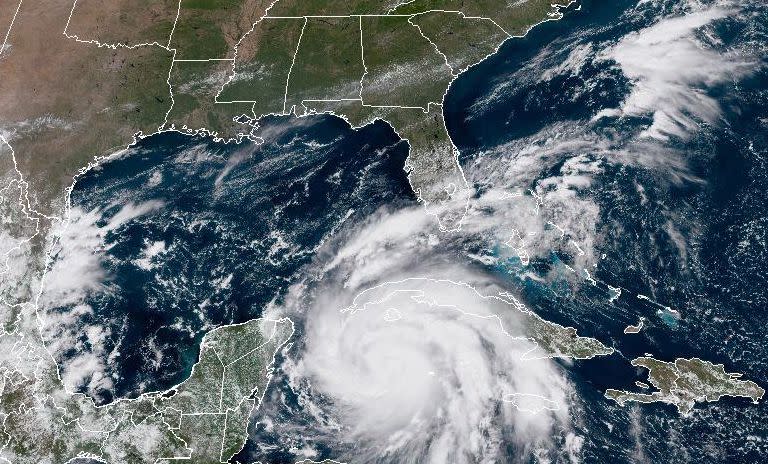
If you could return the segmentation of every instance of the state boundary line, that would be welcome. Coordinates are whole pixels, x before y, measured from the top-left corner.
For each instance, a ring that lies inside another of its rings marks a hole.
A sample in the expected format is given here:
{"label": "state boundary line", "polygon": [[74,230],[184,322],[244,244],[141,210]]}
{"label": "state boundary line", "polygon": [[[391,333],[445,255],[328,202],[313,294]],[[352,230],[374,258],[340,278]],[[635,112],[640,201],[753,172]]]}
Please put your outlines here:
{"label": "state boundary line", "polygon": [[10,23],[3,40],[2,46],[0,46],[0,58],[5,50],[12,29],[17,16],[23,2],[23,0],[19,0],[19,2]]}
{"label": "state boundary line", "polygon": [[301,44],[304,32],[308,23],[308,19],[304,17],[304,22],[298,39],[296,48],[287,74],[284,94],[284,98],[283,113],[286,114],[287,112],[287,101],[289,85],[291,76],[296,59],[296,58],[301,47]]}

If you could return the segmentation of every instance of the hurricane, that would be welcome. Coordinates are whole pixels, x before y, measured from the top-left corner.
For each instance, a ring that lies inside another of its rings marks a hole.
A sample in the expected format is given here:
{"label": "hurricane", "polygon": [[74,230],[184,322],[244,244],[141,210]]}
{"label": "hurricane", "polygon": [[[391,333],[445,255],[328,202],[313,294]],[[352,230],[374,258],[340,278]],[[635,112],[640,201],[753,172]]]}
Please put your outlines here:
{"label": "hurricane", "polygon": [[467,284],[423,278],[415,278],[384,284],[367,290],[354,297],[352,305],[339,311],[335,298],[322,298],[311,317],[305,354],[299,369],[312,383],[318,392],[333,398],[334,410],[345,425],[346,439],[363,443],[364,457],[356,449],[356,457],[367,462],[496,462],[507,439],[512,438],[519,444],[545,436],[554,424],[567,422],[566,383],[549,360],[525,357],[537,346],[514,330],[516,320],[503,309],[508,303],[484,297]]}
{"label": "hurricane", "polygon": [[[304,278],[268,308],[271,317],[290,317],[299,322],[301,335],[284,356],[276,381],[259,413],[247,454],[256,460],[290,462],[296,458],[381,463],[580,462],[612,453],[613,424],[606,427],[598,417],[620,418],[606,406],[581,395],[588,390],[569,368],[571,361],[551,358],[539,348],[524,320],[529,304],[550,315],[608,325],[646,313],[628,298],[644,302],[613,274],[605,252],[611,249],[614,261],[630,249],[638,263],[649,250],[616,215],[632,216],[632,208],[620,209],[610,199],[623,194],[644,206],[661,187],[705,185],[687,146],[724,125],[730,102],[716,95],[723,87],[754,72],[752,56],[739,45],[724,51],[712,27],[739,10],[732,4],[692,5],[659,13],[659,3],[646,2],[622,12],[620,24],[632,24],[632,29],[598,27],[583,29],[532,52],[519,47],[520,67],[497,61],[486,66],[509,70],[489,85],[480,76],[456,83],[456,109],[445,109],[466,141],[460,160],[469,185],[468,203],[442,204],[436,215],[462,212],[461,228],[447,233],[420,207],[384,208],[360,224],[346,225],[322,248],[303,274]],[[669,243],[685,259],[691,252],[681,237],[686,224],[664,209],[660,244]],[[646,431],[634,419],[620,426],[634,442],[627,453],[644,460]],[[484,125],[489,117],[506,117],[511,124],[496,133]],[[598,429],[601,447],[582,448]],[[612,176],[632,178],[625,193]],[[504,105],[515,106],[512,115],[500,114]],[[675,328],[666,318],[652,324]]]}
{"label": "hurricane", "polygon": [[[630,362],[636,357],[708,359],[765,385],[765,281],[766,103],[766,6],[753,2],[660,0],[608,2],[584,1],[573,5],[561,20],[541,24],[457,78],[446,95],[442,112],[466,180],[466,189],[426,209],[408,179],[408,144],[382,121],[358,129],[331,115],[281,116],[262,123],[263,144],[224,145],[171,133],[143,140],[126,155],[86,172],[73,187],[68,229],[58,232],[39,315],[66,386],[103,402],[160,390],[181,381],[197,358],[200,337],[215,327],[259,317],[292,320],[296,335],[276,356],[270,382],[251,415],[246,446],[230,462],[290,464],[307,463],[706,462],[737,453],[736,462],[757,462],[768,450],[760,438],[767,407],[724,402],[699,404],[685,417],[666,404],[619,405],[604,396],[608,388],[650,393],[649,376]],[[546,322],[611,347],[600,355],[576,357],[546,350],[532,320]],[[458,218],[448,228],[436,218]]]}
{"label": "hurricane", "polygon": [[[311,415],[310,426],[300,434],[310,448],[317,448],[330,439],[341,441],[346,452],[333,458],[348,462],[499,462],[508,456],[510,442],[521,451],[551,448],[553,430],[569,430],[570,387],[560,368],[528,334],[524,316],[530,313],[513,295],[505,291],[503,282],[478,266],[467,265],[453,258],[457,246],[467,240],[479,239],[499,225],[476,212],[465,220],[464,231],[448,236],[439,236],[439,227],[417,206],[396,211],[382,210],[360,227],[352,228],[326,247],[305,280],[294,286],[283,301],[270,308],[270,317],[285,315],[301,321],[303,333],[282,368],[288,386],[299,395],[302,413]],[[307,457],[316,458],[316,451],[307,451]],[[448,207],[461,208],[460,202]]]}

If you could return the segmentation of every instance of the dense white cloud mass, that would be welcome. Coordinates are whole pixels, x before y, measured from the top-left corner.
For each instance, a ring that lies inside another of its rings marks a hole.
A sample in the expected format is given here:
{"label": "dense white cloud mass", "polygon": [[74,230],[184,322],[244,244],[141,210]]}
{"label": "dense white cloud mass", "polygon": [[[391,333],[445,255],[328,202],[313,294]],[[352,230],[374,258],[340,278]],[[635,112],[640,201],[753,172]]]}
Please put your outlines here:
{"label": "dense white cloud mass", "polygon": [[[484,268],[518,257],[524,274],[527,262],[556,253],[569,255],[567,268],[575,278],[586,278],[598,260],[600,204],[590,192],[609,165],[629,165],[663,171],[671,182],[695,181],[683,156],[666,143],[672,135],[684,139],[694,133],[700,122],[717,124],[722,110],[707,91],[749,72],[746,59],[722,51],[700,36],[703,30],[730,13],[727,7],[695,7],[674,11],[642,30],[599,43],[585,35],[547,48],[499,84],[473,106],[469,120],[512,92],[564,76],[592,72],[573,93],[573,99],[598,87],[600,78],[615,82],[618,106],[574,120],[552,122],[529,134],[472,155],[464,164],[468,183],[475,187],[460,232],[445,235],[419,207],[381,213],[326,246],[304,282],[295,286],[274,313],[294,315],[304,321],[305,338],[285,369],[305,411],[313,415],[312,423],[322,424],[319,441],[331,436],[351,449],[337,458],[359,462],[504,462],[522,457],[509,455],[503,444],[513,443],[530,455],[544,457],[557,446],[561,458],[577,460],[584,440],[570,426],[575,406],[569,395],[573,389],[556,364],[545,357],[525,355],[537,347],[527,336],[513,299],[506,301],[498,281]],[[632,128],[619,127],[603,117],[636,116]],[[621,97],[620,73],[627,79],[626,94]],[[478,244],[475,255],[467,251],[466,243]],[[464,205],[444,204],[437,207],[458,210]],[[627,15],[642,14],[643,4]],[[547,276],[529,274],[532,279],[546,280]]]}
{"label": "dense white cloud mass", "polygon": [[102,219],[103,212],[97,209],[86,211],[76,207],[70,211],[68,220],[52,232],[58,241],[50,253],[55,257],[46,276],[46,286],[40,302],[43,308],[55,308],[74,305],[83,301],[90,292],[104,289],[104,284],[108,277],[102,263],[105,246],[104,237],[128,221],[161,208],[163,204],[157,200],[137,204],[129,203],[121,207],[104,226],[99,226],[98,221]]}
{"label": "dense white cloud mass", "polygon": [[[395,462],[496,462],[506,430],[512,433],[518,442],[535,441],[548,434],[554,422],[567,422],[565,383],[550,360],[525,358],[525,354],[537,347],[522,335],[515,311],[505,302],[481,295],[468,285],[449,281],[418,278],[387,283],[358,294],[351,306],[339,311],[339,302],[324,292],[324,298],[315,302],[309,316],[306,350],[302,368],[317,390],[335,399],[344,423],[349,425],[350,439],[369,444],[372,455]],[[555,407],[532,410],[505,399],[523,394]]]}
{"label": "dense white cloud mass", "polygon": [[419,206],[392,212],[383,211],[330,246],[327,260],[319,262],[312,282],[304,282],[293,287],[284,304],[271,309],[277,314],[288,314],[303,319],[304,333],[296,360],[285,367],[294,389],[302,392],[304,411],[316,411],[315,423],[326,423],[330,414],[337,439],[353,447],[354,456],[337,456],[354,462],[443,463],[499,462],[509,458],[505,446],[516,442],[521,450],[530,447],[550,448],[553,429],[569,429],[568,383],[554,361],[543,356],[530,356],[539,348],[526,334],[522,311],[515,301],[504,297],[499,283],[480,270],[461,264],[446,251],[452,244],[484,233],[492,241],[503,238],[509,230],[508,217],[487,215],[487,209],[523,200],[520,211],[529,211],[517,221],[534,223],[536,204],[528,197],[507,197],[501,192],[488,192],[472,207],[460,234],[442,235],[433,219],[426,217]]}
{"label": "dense white cloud mass", "polygon": [[707,46],[697,35],[705,26],[736,12],[730,9],[716,6],[680,16],[663,19],[652,26],[627,35],[616,44],[603,52],[602,57],[616,61],[632,84],[632,89],[619,110],[607,110],[603,115],[620,114],[631,116],[653,115],[653,123],[642,134],[652,138],[664,140],[671,136],[686,138],[698,128],[698,121],[716,125],[722,112],[719,103],[707,93],[707,89],[720,85],[751,72],[754,68],[754,63],[747,62],[738,54],[730,55]]}
{"label": "dense white cloud mass", "polygon": [[115,354],[106,352],[104,341],[112,335],[110,329],[104,325],[83,323],[93,315],[93,308],[87,303],[89,295],[111,291],[108,287],[110,278],[104,262],[105,236],[130,220],[163,208],[162,202],[150,201],[138,204],[128,203],[123,206],[102,225],[103,211],[96,209],[87,212],[79,208],[72,208],[67,222],[61,224],[53,231],[57,239],[51,251],[53,258],[45,278],[45,289],[39,300],[41,328],[51,353],[60,358],[65,358],[61,371],[62,379],[68,390],[75,391],[84,387],[89,394],[98,398],[99,392],[112,390],[113,380],[106,372],[106,363],[111,362]]}

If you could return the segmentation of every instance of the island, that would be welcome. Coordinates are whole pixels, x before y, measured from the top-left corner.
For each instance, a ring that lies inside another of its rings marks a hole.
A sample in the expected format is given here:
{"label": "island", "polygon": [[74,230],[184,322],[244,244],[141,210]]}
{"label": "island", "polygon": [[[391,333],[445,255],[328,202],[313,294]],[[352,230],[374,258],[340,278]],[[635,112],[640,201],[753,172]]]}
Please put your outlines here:
{"label": "island", "polygon": [[673,405],[684,415],[689,414],[696,403],[717,401],[724,396],[743,397],[749,398],[755,403],[764,396],[765,390],[752,381],[740,380],[742,374],[725,372],[724,364],[716,364],[696,358],[688,359],[678,358],[672,362],[665,362],[649,357],[640,357],[630,361],[633,366],[648,369],[648,380],[658,391],[650,393],[640,393],[611,389],[606,390],[605,396],[623,406],[629,402],[650,403],[659,402]]}
{"label": "island", "polygon": [[629,325],[623,330],[624,334],[636,334],[640,332],[644,326],[645,318],[641,317],[636,325]]}

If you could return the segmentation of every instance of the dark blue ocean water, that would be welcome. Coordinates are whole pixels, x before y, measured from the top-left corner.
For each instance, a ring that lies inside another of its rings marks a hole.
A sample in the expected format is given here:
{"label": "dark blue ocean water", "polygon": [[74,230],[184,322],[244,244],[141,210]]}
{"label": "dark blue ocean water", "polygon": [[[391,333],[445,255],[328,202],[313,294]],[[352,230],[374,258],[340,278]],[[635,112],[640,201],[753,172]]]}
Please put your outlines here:
{"label": "dark blue ocean water", "polygon": [[[726,365],[726,370],[741,372],[764,387],[768,384],[768,353],[763,345],[768,336],[768,284],[768,198],[766,192],[768,160],[768,78],[764,53],[753,57],[756,72],[737,82],[702,91],[715,98],[724,110],[719,125],[704,125],[690,140],[669,140],[669,151],[682,154],[690,180],[680,181],[667,172],[623,164],[608,165],[588,194],[601,206],[598,248],[605,256],[593,275],[602,285],[574,288],[524,281],[515,284],[533,308],[545,318],[579,328],[580,332],[614,345],[620,353],[607,358],[578,362],[568,367],[583,399],[584,462],[709,462],[762,462],[767,459],[768,409],[764,402],[755,407],[749,400],[725,398],[718,403],[699,406],[690,418],[680,418],[671,405],[640,406],[629,411],[603,401],[600,393],[607,388],[633,388],[632,383],[644,377],[626,362],[647,352],[663,360],[696,356]],[[510,41],[501,51],[453,83],[445,108],[447,124],[462,153],[465,165],[509,141],[534,134],[555,122],[586,120],[601,109],[618,107],[632,85],[609,63],[586,63],[577,74],[565,74],[543,82],[521,79],[518,71],[547,49],[553,51],[552,65],[565,58],[572,44],[616,43],[621,37],[654,23],[675,2],[660,2],[628,17],[627,12],[636,2],[583,1],[560,21],[539,26],[524,39]],[[749,50],[764,50],[768,12],[758,1],[715,26],[720,48],[726,50],[742,46]],[[629,117],[605,124],[614,133],[631,132],[649,120]],[[518,84],[492,103],[478,109],[477,104],[507,80]],[[685,257],[665,228],[671,219],[685,240]],[[645,316],[645,328],[639,335],[624,336],[622,328]],[[621,298],[607,305],[604,283],[624,289]],[[639,293],[681,312],[680,321],[655,304],[636,298]],[[541,166],[544,178],[560,166]],[[639,194],[636,185],[643,185],[645,198]],[[563,256],[542,264],[550,267]]]}
{"label": "dark blue ocean water", "polygon": [[[120,352],[109,368],[116,379],[114,391],[100,392],[103,400],[171,386],[186,377],[197,358],[198,343],[206,331],[223,324],[240,322],[259,316],[266,305],[286,290],[294,273],[312,258],[314,249],[334,230],[367,215],[380,206],[414,201],[402,167],[408,151],[386,124],[378,123],[353,133],[339,118],[319,117],[307,122],[276,118],[263,122],[274,134],[269,144],[226,145],[169,132],[141,140],[128,156],[107,163],[81,177],[72,193],[72,205],[87,211],[100,210],[99,227],[108,223],[125,205],[156,201],[164,203],[160,209],[129,221],[106,235],[103,265],[109,275],[107,291],[92,293],[82,302],[93,307],[95,314],[83,316],[82,324],[95,323],[112,329],[106,352]],[[151,258],[151,268],[137,264],[148,245],[162,241],[166,250]]]}
{"label": "dark blue ocean water", "polygon": [[[577,285],[557,277],[542,283],[512,276],[507,281],[538,314],[616,347],[617,355],[562,365],[578,392],[573,407],[575,431],[584,438],[581,454],[584,462],[763,462],[768,454],[768,406],[734,398],[696,407],[691,417],[681,418],[671,406],[657,404],[622,408],[602,398],[606,388],[632,388],[644,376],[629,365],[630,359],[648,352],[663,360],[696,356],[724,365],[767,388],[768,283],[768,75],[757,57],[756,72],[739,81],[707,90],[724,108],[720,125],[703,125],[693,138],[669,141],[670,152],[681,153],[689,177],[682,180],[665,171],[621,162],[606,163],[585,196],[600,206],[596,245],[598,255],[604,255],[593,274],[599,285]],[[111,365],[117,387],[102,393],[102,400],[170,386],[186,376],[196,358],[200,336],[212,327],[255,317],[293,281],[319,244],[341,226],[353,224],[383,205],[394,208],[414,202],[402,169],[408,147],[382,122],[354,132],[336,117],[314,117],[299,122],[284,117],[264,121],[264,128],[278,134],[265,145],[223,145],[170,133],[143,139],[131,154],[84,175],[74,187],[72,203],[86,211],[101,207],[104,224],[127,202],[164,201],[163,209],[130,222],[107,236],[111,291],[91,295],[88,301],[95,309],[92,322],[112,327],[111,347],[124,347]],[[636,1],[584,1],[570,8],[562,20],[540,25],[524,38],[509,41],[500,52],[461,76],[450,88],[444,109],[448,130],[462,152],[462,165],[469,170],[477,156],[506,156],[494,148],[537,133],[552,124],[587,120],[601,109],[619,107],[633,84],[610,62],[587,62],[579,71],[545,80],[528,79],[518,72],[550,48],[555,51],[544,67],[557,65],[574,43],[611,45],[629,33],[649,26],[676,7],[673,2],[649,2],[647,7],[631,14]],[[747,13],[718,23],[719,44],[724,48],[762,39],[744,25],[768,19],[759,4],[743,6]],[[643,116],[608,120],[595,126],[599,133],[627,134],[650,122]],[[251,441],[241,457],[291,463],[297,458],[274,441],[274,451],[266,457]],[[161,241],[167,249],[148,271],[135,264],[148,243]],[[545,274],[573,260],[573,256],[554,253],[531,264]],[[540,178],[556,174],[572,152],[541,168]],[[623,335],[623,328],[644,316],[646,323],[640,335]],[[684,250],[667,231],[671,220],[683,236]],[[481,105],[496,88],[511,81],[503,95]],[[622,296],[611,302],[608,285],[622,289]],[[660,310],[659,303],[679,311],[680,319]],[[256,440],[264,440],[256,425],[251,431]],[[636,298],[648,294],[657,304]],[[289,396],[284,385],[272,386]]]}

